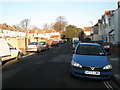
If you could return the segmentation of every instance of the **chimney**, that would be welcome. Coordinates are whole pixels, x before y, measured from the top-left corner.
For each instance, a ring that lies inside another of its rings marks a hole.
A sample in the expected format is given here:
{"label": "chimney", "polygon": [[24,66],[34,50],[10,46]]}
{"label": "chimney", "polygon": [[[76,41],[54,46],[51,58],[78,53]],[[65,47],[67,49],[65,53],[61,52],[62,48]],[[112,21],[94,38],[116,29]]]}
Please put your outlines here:
{"label": "chimney", "polygon": [[100,19],[98,19],[98,23],[101,23],[103,21]]}
{"label": "chimney", "polygon": [[118,8],[120,8],[120,1],[118,1]]}

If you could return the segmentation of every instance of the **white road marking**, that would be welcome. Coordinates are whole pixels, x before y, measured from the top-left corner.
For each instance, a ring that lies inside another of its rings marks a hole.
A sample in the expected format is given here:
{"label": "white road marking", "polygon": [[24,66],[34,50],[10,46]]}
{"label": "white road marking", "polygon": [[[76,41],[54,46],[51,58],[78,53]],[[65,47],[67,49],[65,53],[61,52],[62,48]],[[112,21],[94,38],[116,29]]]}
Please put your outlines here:
{"label": "white road marking", "polygon": [[114,90],[111,85],[107,82],[103,82],[105,86],[106,86],[108,90]]}
{"label": "white road marking", "polygon": [[112,86],[107,82],[106,82],[111,89],[112,90],[113,90]]}
{"label": "white road marking", "polygon": [[108,86],[105,82],[103,82],[105,86],[106,86],[108,90],[110,90]]}

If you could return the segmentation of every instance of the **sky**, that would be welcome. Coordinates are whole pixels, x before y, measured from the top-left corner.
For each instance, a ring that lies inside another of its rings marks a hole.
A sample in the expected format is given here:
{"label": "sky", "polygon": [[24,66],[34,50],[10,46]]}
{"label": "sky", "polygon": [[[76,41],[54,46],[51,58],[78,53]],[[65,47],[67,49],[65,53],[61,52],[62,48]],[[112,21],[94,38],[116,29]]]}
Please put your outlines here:
{"label": "sky", "polygon": [[93,0],[93,1],[90,2],[86,1],[79,1],[75,0],[71,1],[71,0],[65,2],[65,0],[57,1],[59,2],[52,0],[54,1],[46,1],[48,0],[40,1],[25,1],[15,2],[14,0],[10,1],[6,1],[8,0],[4,1],[0,1],[0,23],[6,23],[9,25],[16,25],[20,23],[21,21],[25,19],[29,19],[30,21],[30,25],[34,25],[38,27],[39,28],[43,28],[43,25],[47,23],[48,24],[54,23],[56,22],[56,18],[60,16],[64,16],[68,24],[76,26],[79,28],[81,28],[91,26],[96,24],[99,18],[100,20],[102,15],[103,14],[104,14],[106,10],[116,10],[117,8],[117,1],[105,1],[107,2],[101,0],[101,1],[98,0],[97,2]]}

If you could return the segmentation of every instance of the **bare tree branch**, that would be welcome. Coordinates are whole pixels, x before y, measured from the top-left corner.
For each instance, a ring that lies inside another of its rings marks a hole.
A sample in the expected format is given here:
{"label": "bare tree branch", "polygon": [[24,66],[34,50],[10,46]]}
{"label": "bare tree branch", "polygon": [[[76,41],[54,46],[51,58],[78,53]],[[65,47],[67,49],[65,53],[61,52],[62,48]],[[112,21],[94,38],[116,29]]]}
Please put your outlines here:
{"label": "bare tree branch", "polygon": [[17,27],[18,27],[23,30],[28,30],[29,28],[29,24],[30,20],[29,19],[25,19],[21,21]]}
{"label": "bare tree branch", "polygon": [[65,32],[66,25],[67,27],[67,22],[64,16],[60,16],[56,18],[56,23],[54,24],[54,28],[55,30],[60,32],[61,34],[64,30]]}

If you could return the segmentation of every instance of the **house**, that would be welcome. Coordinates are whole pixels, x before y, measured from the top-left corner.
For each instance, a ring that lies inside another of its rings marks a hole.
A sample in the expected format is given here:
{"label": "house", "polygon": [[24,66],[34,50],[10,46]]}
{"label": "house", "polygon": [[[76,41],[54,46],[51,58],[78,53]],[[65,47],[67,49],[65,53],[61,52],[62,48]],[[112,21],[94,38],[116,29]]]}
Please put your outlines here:
{"label": "house", "polygon": [[115,40],[114,38],[115,44],[120,44],[120,0],[118,3],[118,7],[115,11],[114,16],[114,28]]}
{"label": "house", "polygon": [[46,42],[47,41],[50,45],[52,41],[57,41],[61,40],[61,34],[58,32],[52,29],[50,30],[44,30],[44,33],[47,38]]}
{"label": "house", "polygon": [[120,36],[119,38],[120,34],[120,20],[119,22],[120,18],[120,5],[119,4],[120,0],[118,3],[118,9],[114,10],[110,10],[106,11],[105,12],[103,16],[102,14],[101,21],[102,22],[98,23],[99,27],[99,31],[98,34],[99,32],[99,37],[101,41],[105,42],[109,42],[115,44],[119,44],[120,42],[120,38],[119,40]]}
{"label": "house", "polygon": [[90,35],[90,33],[91,27],[84,27],[83,29],[85,36],[85,37],[89,37]]}
{"label": "house", "polygon": [[56,30],[42,29],[31,29],[33,30],[28,30],[27,34],[29,35],[27,35],[28,41],[28,42],[32,42],[39,41],[37,42],[42,41],[48,41],[48,42],[50,45],[51,41],[56,40],[57,41],[61,39],[61,37],[60,33],[55,31]]}
{"label": "house", "polygon": [[114,17],[113,17],[115,10],[107,10],[109,11],[104,11],[106,12],[102,15],[101,20],[101,22],[100,20],[98,24],[99,26],[99,33],[98,31],[99,35],[100,41],[106,42],[110,42],[113,43],[114,39],[114,28],[113,30],[114,26]]}
{"label": "house", "polygon": [[0,38],[4,37],[3,36],[3,31],[4,30],[0,29]]}
{"label": "house", "polygon": [[27,36],[26,34],[27,41],[27,45],[29,42],[36,42],[38,40],[34,38],[34,35],[36,30],[34,29],[31,30],[27,30],[26,32]]}
{"label": "house", "polygon": [[99,41],[99,33],[98,35],[99,28],[98,23],[96,24],[92,27],[91,28],[90,35],[91,41]]}
{"label": "house", "polygon": [[20,49],[25,49],[29,42],[35,42],[44,41],[48,41],[50,45],[51,41],[58,41],[62,38],[61,37],[60,33],[55,31],[56,30],[41,29],[33,29],[25,31],[25,30],[18,29],[15,25],[11,26],[6,24],[7,23],[2,23],[4,24],[0,24],[0,38],[5,38],[9,44],[10,43],[13,47]]}
{"label": "house", "polygon": [[16,28],[15,25],[11,26],[10,26],[5,23],[1,24],[0,25],[0,37],[6,39],[6,41],[12,45],[14,47],[19,49],[24,48],[25,48],[25,39],[26,33],[22,30]]}
{"label": "house", "polygon": [[100,37],[103,42],[109,42],[108,33],[110,30],[110,22],[109,24],[110,16],[110,11],[105,11],[105,13],[106,14],[102,15],[101,21],[102,19],[102,23],[98,25],[100,25],[100,33],[101,31]]}
{"label": "house", "polygon": [[44,33],[47,38],[47,39],[51,39],[60,40],[61,38],[61,37],[60,33],[52,29],[50,30],[44,30]]}

